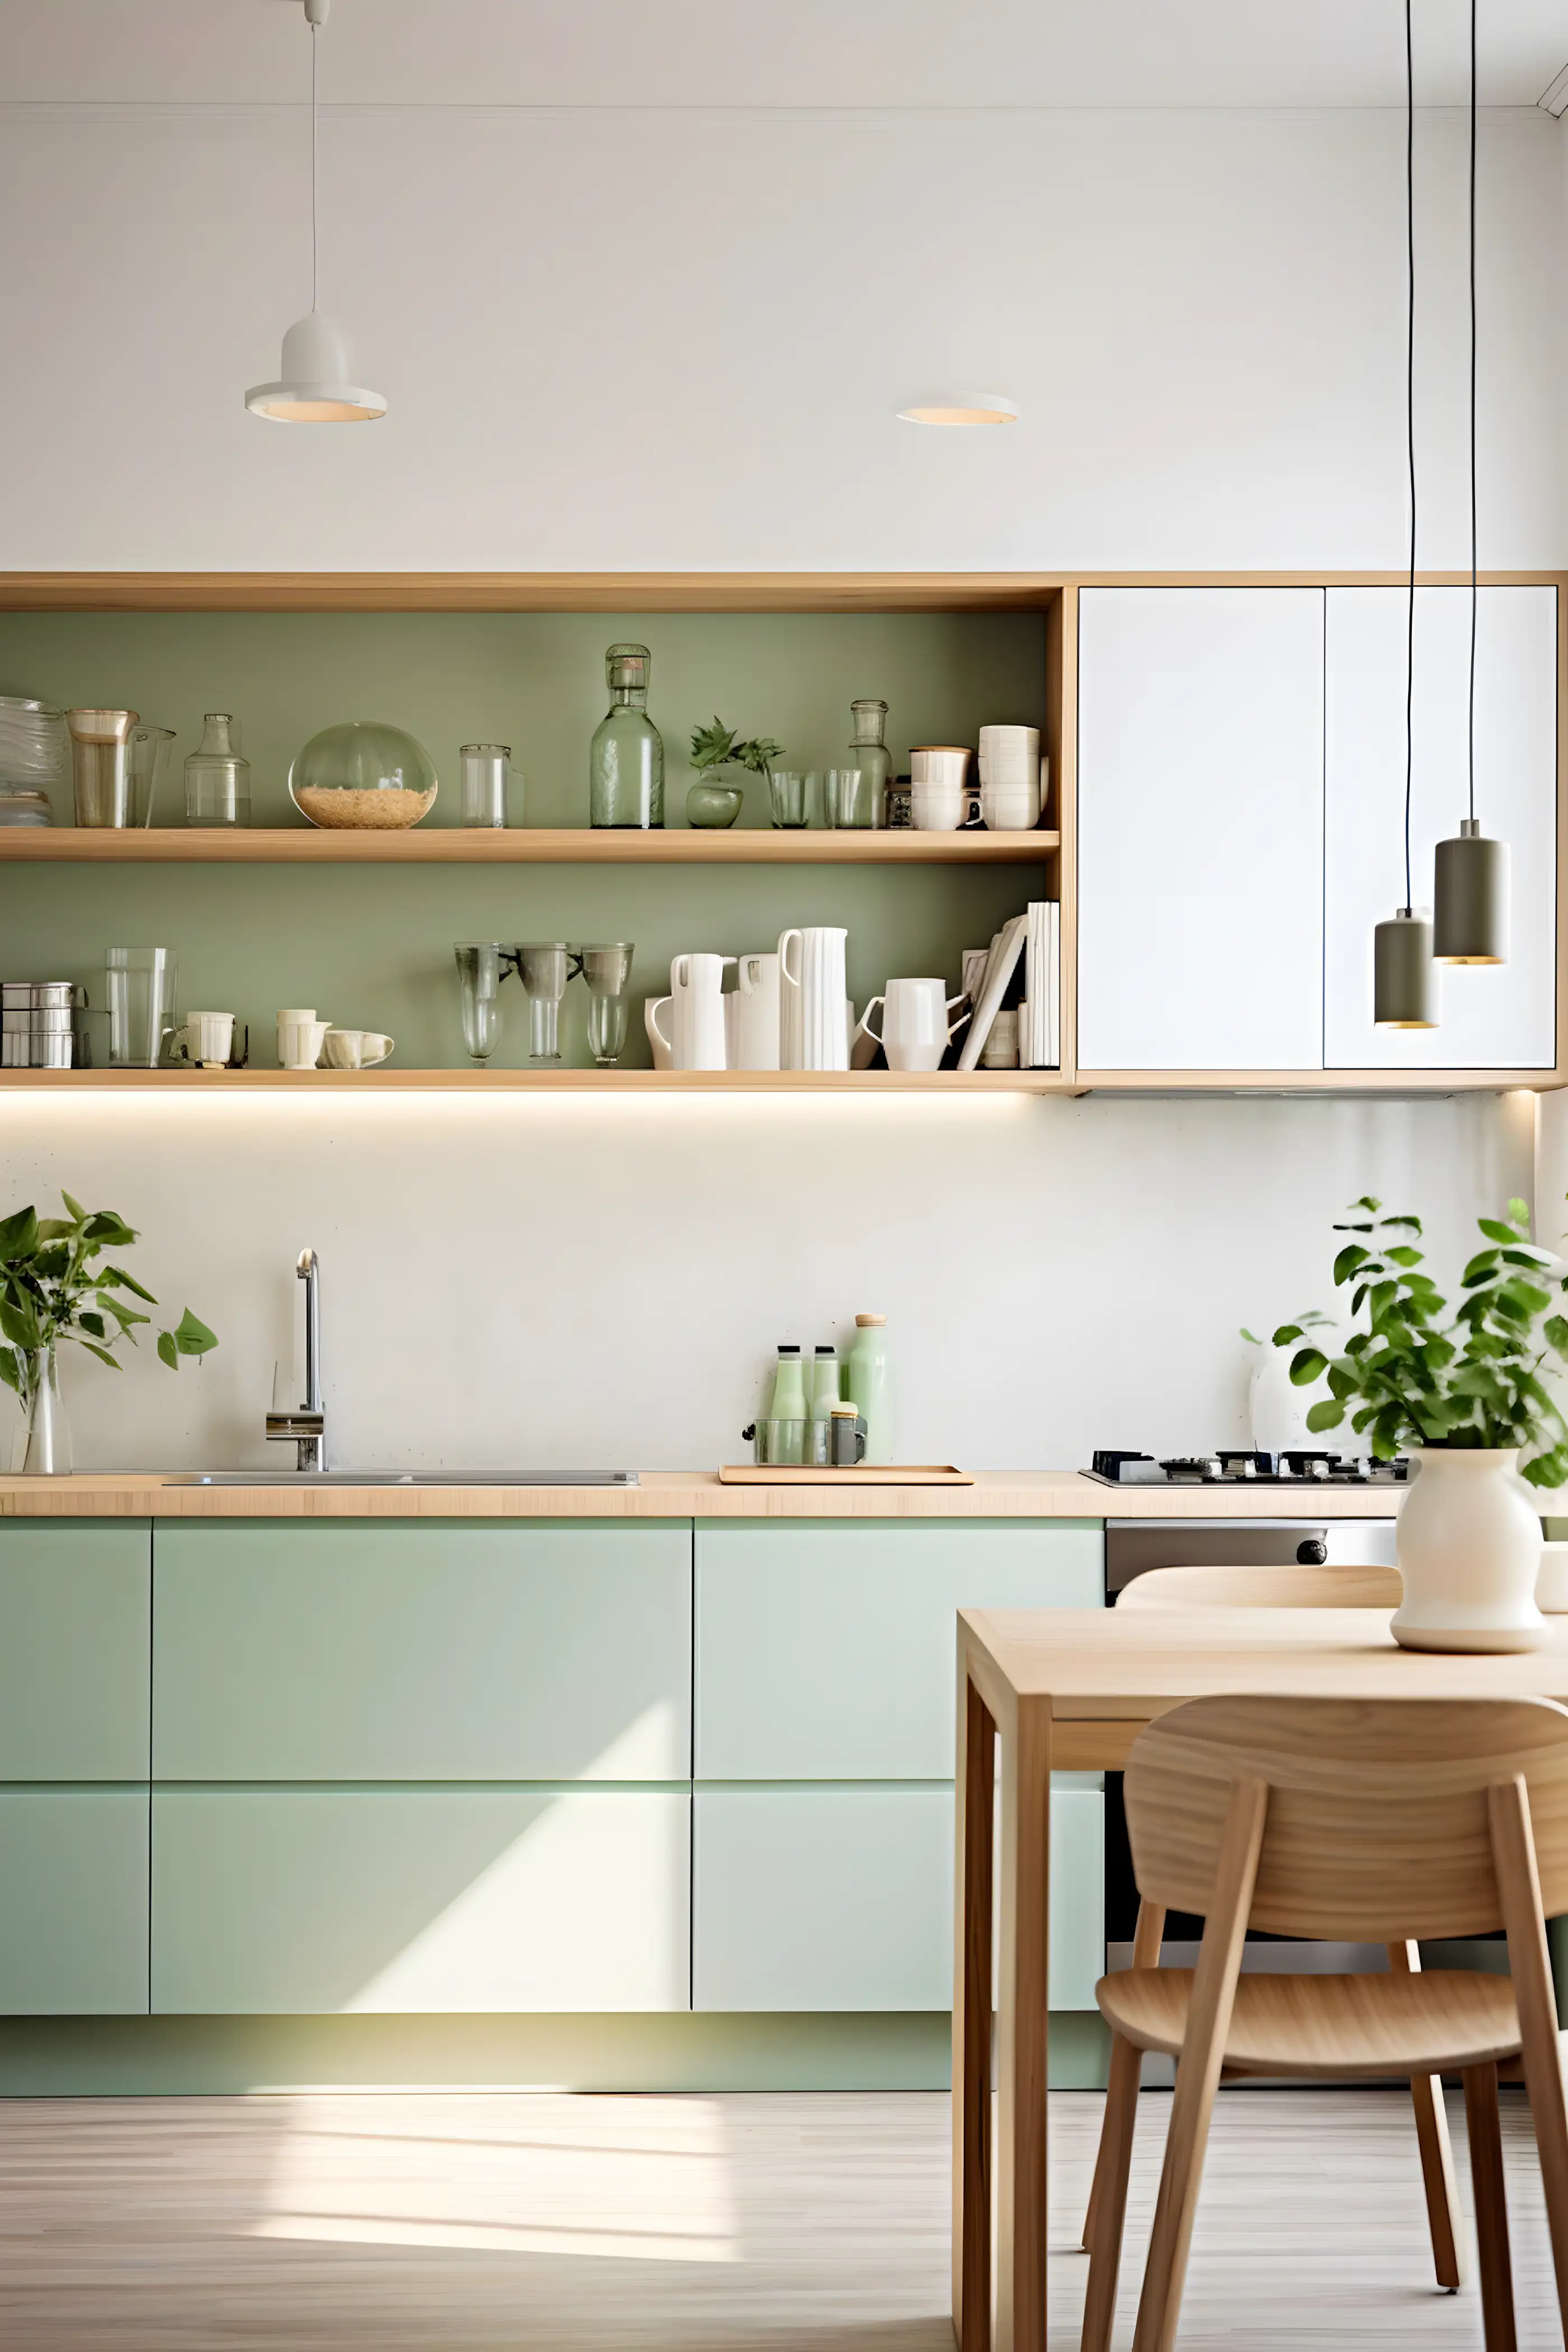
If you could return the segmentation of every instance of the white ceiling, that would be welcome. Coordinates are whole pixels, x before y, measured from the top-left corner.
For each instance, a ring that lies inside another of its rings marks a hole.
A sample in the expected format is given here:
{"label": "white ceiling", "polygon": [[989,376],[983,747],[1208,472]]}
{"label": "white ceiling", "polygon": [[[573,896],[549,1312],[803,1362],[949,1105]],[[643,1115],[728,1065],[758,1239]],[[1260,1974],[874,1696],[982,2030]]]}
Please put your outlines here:
{"label": "white ceiling", "polygon": [[[321,54],[324,98],[384,104],[858,107],[1363,107],[1403,101],[1404,20],[1399,0],[336,0]],[[300,0],[0,0],[0,100],[281,103],[299,100],[309,68]],[[1568,0],[1481,0],[1483,103],[1531,106],[1568,60]],[[1416,0],[1416,42],[1423,103],[1458,103],[1464,98],[1469,0]]]}

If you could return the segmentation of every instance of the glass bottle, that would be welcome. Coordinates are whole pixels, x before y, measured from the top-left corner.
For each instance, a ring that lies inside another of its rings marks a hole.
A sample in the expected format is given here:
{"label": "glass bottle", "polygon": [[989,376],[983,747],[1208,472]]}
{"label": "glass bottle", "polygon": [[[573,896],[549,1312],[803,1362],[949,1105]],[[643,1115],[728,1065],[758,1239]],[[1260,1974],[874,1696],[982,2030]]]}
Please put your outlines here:
{"label": "glass bottle", "polygon": [[884,739],[889,705],[882,699],[857,699],[850,704],[855,730],[849,749],[852,756],[849,764],[860,768],[861,781],[858,798],[862,804],[868,800],[871,813],[869,823],[879,829],[887,826],[886,793],[892,775],[892,759]]}
{"label": "glass bottle", "polygon": [[250,771],[248,761],[238,754],[231,738],[232,718],[229,714],[209,713],[205,716],[201,742],[184,761],[186,825],[197,827],[247,826],[250,820]]}
{"label": "glass bottle", "polygon": [[648,648],[637,645],[614,645],[605,651],[606,680],[612,694],[611,707],[593,736],[590,753],[590,823],[593,827],[658,829],[664,825],[663,769],[664,752],[661,736],[646,713],[650,662]]}
{"label": "glass bottle", "polygon": [[866,1463],[886,1465],[896,1460],[892,1371],[886,1337],[886,1316],[861,1313],[856,1317],[857,1335],[847,1361],[849,1398],[867,1424]]}
{"label": "glass bottle", "polygon": [[826,1344],[817,1344],[814,1351],[810,1401],[810,1417],[816,1421],[827,1421],[834,1407],[841,1403],[840,1364],[835,1347]]}

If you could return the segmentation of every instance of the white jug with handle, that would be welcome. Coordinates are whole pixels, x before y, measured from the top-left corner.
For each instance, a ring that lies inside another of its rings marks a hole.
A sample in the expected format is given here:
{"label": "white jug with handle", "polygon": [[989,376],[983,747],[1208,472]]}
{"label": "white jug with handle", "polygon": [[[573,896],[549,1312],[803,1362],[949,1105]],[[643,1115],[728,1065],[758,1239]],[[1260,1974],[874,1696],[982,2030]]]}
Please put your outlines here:
{"label": "white jug with handle", "polygon": [[738,989],[724,999],[730,1068],[750,1071],[777,1071],[780,1067],[780,1002],[779,959],[776,953],[745,953],[738,959]]}
{"label": "white jug with handle", "polygon": [[847,1070],[849,1064],[849,1023],[847,1015],[846,966],[847,929],[836,927],[806,927],[785,930],[779,941],[782,1057],[784,1066],[816,1070]]}
{"label": "white jug with handle", "polygon": [[710,953],[693,953],[676,956],[671,964],[671,1019],[673,1066],[679,1070],[721,1070],[728,1067],[722,985],[723,970],[737,959]]}

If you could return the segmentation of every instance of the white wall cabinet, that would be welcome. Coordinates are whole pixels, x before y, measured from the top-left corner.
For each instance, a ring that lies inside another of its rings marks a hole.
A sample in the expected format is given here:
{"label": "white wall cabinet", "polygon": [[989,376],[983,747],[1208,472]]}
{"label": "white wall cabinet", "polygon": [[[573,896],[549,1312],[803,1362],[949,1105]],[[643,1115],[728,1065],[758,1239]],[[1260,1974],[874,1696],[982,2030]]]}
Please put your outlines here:
{"label": "white wall cabinet", "polygon": [[[1406,593],[1402,587],[1084,589],[1079,599],[1078,1064],[1081,1072],[1551,1070],[1556,1064],[1557,589],[1502,584],[1479,591],[1477,648],[1477,811],[1485,830],[1512,845],[1511,945],[1503,967],[1439,970],[1439,1026],[1429,1032],[1378,1031],[1373,1024],[1373,929],[1403,902]],[[1467,807],[1469,590],[1446,586],[1416,591],[1412,902],[1431,908],[1436,841],[1455,832]]]}
{"label": "white wall cabinet", "polygon": [[[1479,590],[1477,618],[1476,807],[1484,832],[1509,841],[1511,851],[1511,936],[1508,963],[1499,968],[1438,968],[1439,1026],[1426,1032],[1379,1030],[1373,1026],[1373,929],[1405,901],[1404,807],[1407,592],[1398,587],[1331,588],[1326,593],[1325,1063],[1329,1068],[1551,1068],[1554,1066],[1557,834],[1557,591],[1552,586],[1497,585]],[[1467,810],[1470,597],[1468,586],[1418,587],[1415,617],[1412,888],[1416,908],[1432,908],[1436,841],[1455,835]]]}
{"label": "white wall cabinet", "polygon": [[1322,1060],[1323,592],[1320,589],[1084,589],[1079,597],[1079,1066],[1083,1070],[1318,1069]]}

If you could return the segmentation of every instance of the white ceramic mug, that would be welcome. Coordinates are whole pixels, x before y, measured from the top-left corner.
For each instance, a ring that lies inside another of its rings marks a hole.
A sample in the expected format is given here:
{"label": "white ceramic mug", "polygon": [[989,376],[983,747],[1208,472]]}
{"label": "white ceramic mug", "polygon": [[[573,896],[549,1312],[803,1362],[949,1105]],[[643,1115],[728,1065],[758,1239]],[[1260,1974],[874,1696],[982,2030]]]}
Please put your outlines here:
{"label": "white ceramic mug", "polygon": [[781,1024],[781,1067],[844,1071],[849,1067],[846,968],[847,929],[836,927],[804,927],[784,930],[779,940]]}
{"label": "white ceramic mug", "polygon": [[173,1036],[171,1050],[206,1068],[226,1066],[231,1057],[236,1015],[228,1012],[188,1011],[185,1023]]}
{"label": "white ceramic mug", "polygon": [[969,796],[963,781],[922,781],[910,782],[910,820],[914,830],[961,830],[969,820]]}
{"label": "white ceramic mug", "polygon": [[962,786],[965,782],[972,755],[968,748],[949,746],[912,747],[910,753],[910,783],[917,787],[923,783]]}
{"label": "white ceramic mug", "polygon": [[316,1018],[313,1009],[279,1010],[277,1018],[277,1046],[279,1065],[285,1069],[307,1069],[316,1067],[330,1023]]}
{"label": "white ceramic mug", "polygon": [[[948,999],[943,980],[931,977],[889,979],[885,995],[874,998],[867,1007],[857,1030],[882,1045],[889,1069],[912,1072],[938,1070],[948,1043],[968,1017],[967,1011],[950,1023],[949,1013],[968,1001],[962,993]],[[871,1014],[879,1003],[885,1008],[881,1033],[871,1026]]]}
{"label": "white ceramic mug", "polygon": [[384,1034],[332,1027],[328,1029],[324,1042],[324,1058],[328,1066],[345,1069],[369,1068],[385,1060],[395,1048],[395,1039]]}
{"label": "white ceramic mug", "polygon": [[779,957],[774,953],[744,953],[738,959],[737,989],[724,999],[729,1067],[739,1070],[776,1071],[781,1066]]}
{"label": "white ceramic mug", "polygon": [[988,771],[994,781],[1019,779],[1037,775],[1040,750],[1040,730],[1035,727],[1020,725],[993,725],[982,727],[979,737],[979,756],[983,771]]}
{"label": "white ceramic mug", "polygon": [[689,953],[676,956],[671,961],[671,1019],[673,1067],[688,1070],[721,1070],[728,1067],[722,990],[723,971],[737,959],[711,953]]}
{"label": "white ceramic mug", "polygon": [[672,1041],[659,1025],[658,1014],[673,1005],[671,996],[644,999],[644,1021],[656,1070],[668,1070],[673,1067]]}
{"label": "white ceramic mug", "polygon": [[1037,777],[1033,786],[1026,781],[1018,784],[983,781],[980,789],[980,814],[984,824],[990,831],[1032,829],[1038,824],[1042,804]]}

